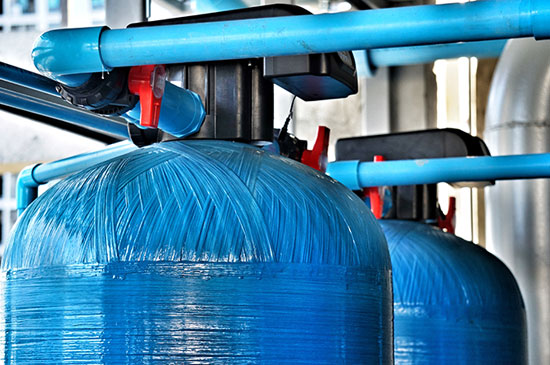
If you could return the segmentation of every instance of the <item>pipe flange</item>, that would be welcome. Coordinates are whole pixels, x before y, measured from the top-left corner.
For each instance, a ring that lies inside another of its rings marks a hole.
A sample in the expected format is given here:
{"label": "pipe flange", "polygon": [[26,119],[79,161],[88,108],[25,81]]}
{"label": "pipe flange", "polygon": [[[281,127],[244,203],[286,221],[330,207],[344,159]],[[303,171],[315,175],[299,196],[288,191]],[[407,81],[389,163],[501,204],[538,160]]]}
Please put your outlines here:
{"label": "pipe flange", "polygon": [[123,114],[134,107],[140,98],[130,93],[127,84],[129,68],[117,68],[110,72],[92,74],[89,80],[80,86],[72,87],[62,84],[58,84],[56,88],[62,98],[72,104],[101,115],[114,116]]}

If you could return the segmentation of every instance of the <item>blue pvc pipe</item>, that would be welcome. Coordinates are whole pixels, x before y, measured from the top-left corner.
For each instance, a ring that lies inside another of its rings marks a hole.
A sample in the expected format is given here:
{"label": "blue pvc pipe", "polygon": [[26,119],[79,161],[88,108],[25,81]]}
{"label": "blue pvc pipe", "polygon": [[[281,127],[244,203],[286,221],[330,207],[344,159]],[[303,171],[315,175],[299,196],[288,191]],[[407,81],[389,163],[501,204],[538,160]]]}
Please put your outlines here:
{"label": "blue pvc pipe", "polygon": [[[52,79],[60,81],[64,75],[85,74],[97,72],[110,71],[112,68],[103,65],[99,48],[99,41],[101,33],[108,27],[87,27],[89,28],[67,29],[59,29],[50,31],[43,34],[36,40],[32,53],[32,57],[35,65],[39,72]],[[83,84],[87,79],[85,76],[84,79],[70,84],[67,83],[68,80],[62,80],[69,86],[78,86]],[[59,70],[71,70],[68,72],[64,72]]]}
{"label": "blue pvc pipe", "polygon": [[[99,37],[107,27],[92,27],[71,30],[69,38],[63,41],[63,45],[56,43],[57,35],[66,35],[65,30],[55,30],[45,33],[38,39],[32,52],[32,56],[36,67],[42,73],[55,80],[72,87],[79,86],[88,80],[93,72],[111,71],[112,67],[102,67],[91,72],[90,68],[102,63],[101,56],[99,52]],[[160,128],[178,137],[183,137],[199,130],[206,114],[199,96],[192,92],[167,83],[165,94],[163,98],[160,125],[168,126],[168,129]],[[137,105],[133,110],[127,113],[139,121],[140,109]],[[54,72],[55,66],[60,64],[65,68],[72,68],[72,72]],[[84,61],[80,59],[75,59],[76,55],[94,53],[95,58],[88,58]],[[65,55],[49,52],[50,48],[60,46],[64,49]],[[124,137],[128,136],[125,129]],[[47,37],[48,33],[52,36]]]}
{"label": "blue pvc pipe", "polygon": [[62,120],[72,124],[104,132],[127,139],[128,135],[127,128],[125,124],[112,121],[107,118],[82,110],[73,107],[68,104],[59,104],[37,97],[7,89],[0,88],[0,104],[29,111],[37,114]]}
{"label": "blue pvc pipe", "polygon": [[249,6],[241,0],[197,0],[196,3],[197,11],[202,13],[233,10],[236,9],[245,8]]}
{"label": "blue pvc pipe", "polygon": [[364,187],[410,185],[428,184],[444,182],[460,182],[543,178],[550,178],[550,154],[531,154],[529,155],[517,155],[489,157],[466,157],[414,160],[402,160],[379,162],[339,161],[329,163],[327,167],[327,174],[353,190],[359,190]]}
{"label": "blue pvc pipe", "polygon": [[16,206],[18,211],[18,215],[22,214],[25,208],[31,203],[38,197],[38,188],[39,184],[33,179],[33,170],[39,165],[33,165],[26,167],[19,173],[16,184]]}
{"label": "blue pvc pipe", "polygon": [[23,86],[31,89],[55,96],[59,96],[56,90],[56,83],[50,79],[41,75],[1,62],[0,63],[0,80]]}
{"label": "blue pvc pipe", "polygon": [[[9,82],[20,85],[52,95],[58,96],[56,89],[56,83],[51,79],[29,71],[1,62],[0,63],[0,80]],[[70,86],[80,86],[89,79],[90,74],[76,74],[74,75],[65,75],[63,76],[57,75],[56,80]]]}
{"label": "blue pvc pipe", "polygon": [[41,184],[69,175],[102,162],[118,157],[137,149],[135,145],[127,141],[123,141],[111,145],[101,150],[82,154],[64,159],[48,163],[29,166],[22,170],[18,177],[16,187],[16,198],[18,213],[21,214],[25,209],[37,196],[37,187]]}
{"label": "blue pvc pipe", "polygon": [[[200,97],[195,93],[189,90],[181,88],[170,83],[166,82],[160,113],[158,128],[177,137],[184,137],[195,133],[199,131],[206,115],[206,112],[202,104]],[[122,116],[126,120],[139,126],[141,109],[139,101],[134,108]]]}
{"label": "blue pvc pipe", "polygon": [[497,40],[443,44],[422,46],[387,48],[373,49],[367,51],[368,59],[369,63],[375,67],[402,66],[407,65],[428,63],[440,59],[447,59],[463,57],[492,58],[498,58],[501,54],[506,44],[507,39]]}
{"label": "blue pvc pipe", "polygon": [[60,104],[49,102],[45,100],[26,95],[22,95],[5,89],[0,89],[0,104],[6,105],[12,107],[29,111],[37,114],[62,120],[72,124],[101,131],[106,132],[119,137],[127,138],[127,130],[124,124],[113,122],[105,118],[91,114],[87,112],[78,110],[68,106],[66,107]]}
{"label": "blue pvc pipe", "polygon": [[542,39],[550,37],[550,2],[546,0],[496,0],[472,2],[461,4],[428,5],[328,14],[269,18],[109,30],[104,28],[64,29],[44,33],[37,42],[33,54],[37,68],[51,75],[61,75],[96,72],[111,68],[149,64],[163,64],[316,53],[469,41],[531,37]]}
{"label": "blue pvc pipe", "polygon": [[[206,113],[199,96],[191,91],[183,89],[167,82],[163,100],[159,128],[177,137],[183,137],[196,132],[200,129]],[[8,105],[35,112],[39,114],[71,121],[77,120],[77,124],[108,132],[126,138],[127,134],[125,125],[115,123],[111,125],[102,118],[70,108],[67,108],[26,95],[15,94],[2,96],[3,91],[0,90],[0,104],[4,103]],[[0,79],[18,85],[59,97],[56,87],[57,83],[49,78],[0,62]],[[55,76],[56,80],[62,82],[69,81],[69,86],[77,86],[78,80],[88,81],[90,74]],[[129,121],[139,124],[140,112],[139,104],[122,117]]]}

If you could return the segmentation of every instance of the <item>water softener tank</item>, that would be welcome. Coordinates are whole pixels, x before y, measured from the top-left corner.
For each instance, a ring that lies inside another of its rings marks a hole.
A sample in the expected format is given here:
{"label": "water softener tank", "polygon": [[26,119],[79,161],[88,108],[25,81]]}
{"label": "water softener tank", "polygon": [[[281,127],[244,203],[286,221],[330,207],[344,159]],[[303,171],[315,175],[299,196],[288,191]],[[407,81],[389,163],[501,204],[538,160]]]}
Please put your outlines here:
{"label": "water softener tank", "polygon": [[0,309],[4,362],[51,364],[65,362],[100,363],[329,363],[393,363],[391,268],[387,245],[381,229],[365,205],[342,185],[310,168],[250,146],[231,142],[199,141],[167,142],[147,147],[73,175],[53,186],[28,207],[18,222],[4,255],[3,305]]}
{"label": "water softener tank", "polygon": [[393,269],[395,363],[409,364],[527,364],[526,314],[520,291],[514,277],[502,262],[481,247],[428,225],[407,221],[389,221],[380,221],[387,238]]}

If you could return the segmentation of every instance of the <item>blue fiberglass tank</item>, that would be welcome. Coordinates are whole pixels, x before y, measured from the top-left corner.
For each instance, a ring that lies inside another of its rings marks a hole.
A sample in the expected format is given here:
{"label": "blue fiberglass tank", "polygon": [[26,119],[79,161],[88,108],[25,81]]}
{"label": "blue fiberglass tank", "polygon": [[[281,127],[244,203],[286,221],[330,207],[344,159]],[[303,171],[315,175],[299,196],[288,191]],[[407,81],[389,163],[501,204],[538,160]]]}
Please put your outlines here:
{"label": "blue fiberglass tank", "polygon": [[387,245],[379,225],[360,199],[334,180],[306,166],[247,145],[220,141],[174,141],[153,145],[83,171],[56,184],[31,204],[20,218],[5,252],[3,288],[4,304],[0,309],[4,361],[44,364],[79,361],[85,363],[328,363],[393,363],[391,267]]}
{"label": "blue fiberglass tank", "polygon": [[393,269],[394,319],[394,355],[396,364],[527,364],[527,342],[525,308],[517,283],[511,273],[504,264],[481,247],[427,225],[414,222],[389,220],[380,222],[387,238]]}

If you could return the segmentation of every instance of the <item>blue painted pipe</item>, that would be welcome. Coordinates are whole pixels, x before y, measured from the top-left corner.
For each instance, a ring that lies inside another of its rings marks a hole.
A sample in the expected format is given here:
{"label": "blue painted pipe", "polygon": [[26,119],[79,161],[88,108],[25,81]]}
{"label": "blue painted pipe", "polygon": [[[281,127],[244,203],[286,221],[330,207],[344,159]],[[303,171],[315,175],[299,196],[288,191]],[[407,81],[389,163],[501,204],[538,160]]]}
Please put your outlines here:
{"label": "blue painted pipe", "polygon": [[499,58],[508,40],[503,39],[501,40],[479,41],[452,43],[431,45],[404,47],[380,48],[363,51],[353,51],[359,76],[373,76],[379,67],[401,66],[419,64],[423,64],[433,62],[439,59],[447,59],[463,57],[476,57],[481,59],[488,58]]}
{"label": "blue painted pipe", "polygon": [[453,43],[422,46],[387,48],[367,50],[368,60],[371,65],[376,67],[399,66],[428,63],[440,59],[447,59],[463,57],[492,58],[496,58],[500,56],[506,44],[507,39],[499,39],[499,40]]}
{"label": "blue painted pipe", "polygon": [[[45,99],[0,87],[0,104],[29,111],[37,114],[62,120],[72,124],[99,131],[106,132],[112,135],[124,138],[128,136],[127,128],[125,124],[116,122],[92,113],[73,107],[68,104],[51,102]],[[42,87],[37,84],[36,87]]]}
{"label": "blue painted pipe", "polygon": [[1,62],[0,63],[0,80],[23,86],[31,89],[45,93],[50,95],[59,96],[56,90],[56,83],[50,79],[38,74]]}
{"label": "blue painted pipe", "polygon": [[[195,133],[199,131],[206,115],[206,112],[198,95],[190,90],[183,89],[168,82],[166,82],[160,113],[158,128],[177,137],[184,137]],[[122,116],[126,120],[139,126],[141,108],[139,102],[134,108]]]}
{"label": "blue painted pipe", "polygon": [[16,184],[16,203],[18,215],[22,214],[26,207],[35,200],[38,196],[38,188],[39,184],[33,179],[33,170],[39,165],[32,165],[25,168],[19,173]]}
{"label": "blue painted pipe", "polygon": [[[47,37],[41,36],[37,41],[32,52],[32,56],[39,71],[45,75],[57,81],[72,87],[80,86],[88,80],[93,72],[111,71],[112,67],[101,67],[95,70],[90,70],[91,65],[95,65],[102,62],[99,50],[99,45],[96,41],[107,27],[78,28],[68,39],[63,41],[64,55],[49,52],[50,48],[60,46],[54,40]],[[164,95],[161,110],[163,110],[159,124],[169,127],[165,131],[179,137],[183,137],[199,130],[206,113],[198,95],[190,91],[182,89],[167,83],[167,90]],[[52,64],[61,64],[66,68],[75,66],[80,71],[64,73],[52,70]],[[140,108],[138,106],[123,117],[130,121],[135,118],[139,119]],[[89,54],[89,52],[95,53],[96,58],[84,60],[75,57],[82,54]],[[64,30],[53,30],[52,34],[62,34]],[[181,131],[192,131],[186,134]],[[126,130],[123,137],[127,137]]]}
{"label": "blue painted pipe", "polygon": [[550,2],[546,0],[496,0],[472,2],[461,4],[427,5],[341,13],[270,18],[109,30],[104,27],[54,30],[45,33],[39,38],[33,51],[34,62],[39,70],[52,76],[96,72],[118,67],[152,64],[163,64],[316,53],[469,41],[531,37],[541,39],[550,38]]}
{"label": "blue painted pipe", "polygon": [[135,145],[127,141],[123,141],[111,145],[101,150],[82,154],[64,159],[48,163],[31,165],[23,169],[18,176],[16,187],[16,200],[18,212],[20,215],[26,208],[37,196],[37,189],[39,185],[44,184],[50,181],[69,175],[113,158],[121,156],[136,149]]}
{"label": "blue painted pipe", "polygon": [[543,154],[517,155],[489,157],[466,157],[412,160],[402,160],[379,162],[339,161],[329,163],[327,167],[327,174],[353,190],[359,190],[366,187],[429,184],[443,182],[460,182],[543,178],[550,178],[550,154]]}
{"label": "blue painted pipe", "polygon": [[197,11],[201,13],[224,11],[245,8],[249,6],[241,0],[197,0],[196,3]]}
{"label": "blue painted pipe", "polygon": [[[72,29],[66,33],[61,29],[49,31],[43,34],[37,39],[31,54],[35,65],[38,71],[49,78],[62,82],[61,78],[66,75],[85,74],[108,71],[113,69],[109,67],[104,67],[101,58],[98,41],[101,34],[108,27],[89,27],[85,28]],[[87,80],[84,79],[79,82],[68,84],[65,82],[68,86],[80,86]],[[59,72],[59,69],[71,69],[71,72]],[[63,40],[58,37],[65,33]],[[63,51],[59,50],[63,47]]]}

